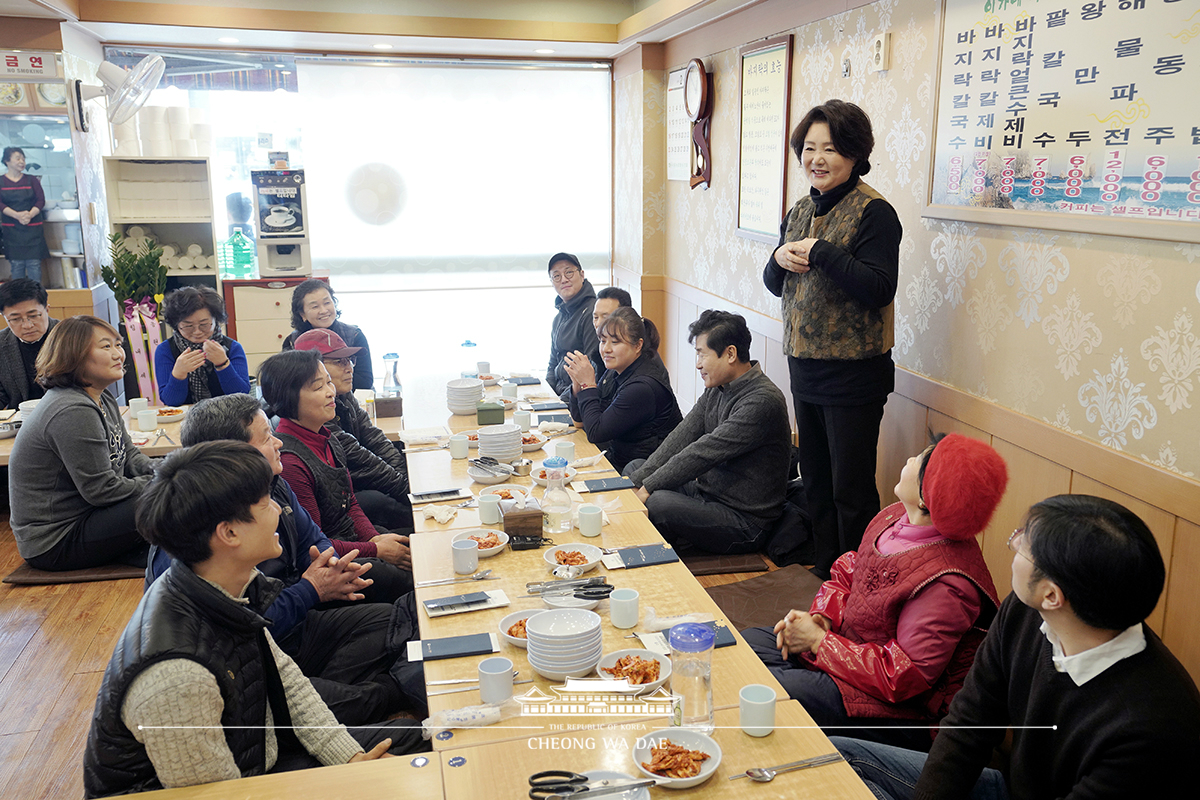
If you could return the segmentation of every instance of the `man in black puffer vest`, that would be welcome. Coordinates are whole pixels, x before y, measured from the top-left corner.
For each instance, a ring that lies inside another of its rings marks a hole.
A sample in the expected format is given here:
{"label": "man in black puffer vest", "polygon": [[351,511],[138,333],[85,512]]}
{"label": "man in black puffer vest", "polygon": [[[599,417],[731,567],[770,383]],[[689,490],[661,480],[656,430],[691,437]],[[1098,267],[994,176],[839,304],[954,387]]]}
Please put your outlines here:
{"label": "man in black puffer vest", "polygon": [[[270,496],[272,470],[256,449],[242,442],[217,441],[179,450],[167,459],[143,495],[137,514],[138,529],[146,539],[176,555],[171,567],[144,595],[116,646],[99,691],[84,758],[85,796],[95,797],[224,780],[282,770],[345,763],[426,748],[411,719],[355,729],[353,735],[338,723],[294,662],[275,645],[263,613],[282,589],[281,583],[260,574],[254,565],[281,554],[276,531],[280,509]],[[218,725],[224,735],[212,735]]]}

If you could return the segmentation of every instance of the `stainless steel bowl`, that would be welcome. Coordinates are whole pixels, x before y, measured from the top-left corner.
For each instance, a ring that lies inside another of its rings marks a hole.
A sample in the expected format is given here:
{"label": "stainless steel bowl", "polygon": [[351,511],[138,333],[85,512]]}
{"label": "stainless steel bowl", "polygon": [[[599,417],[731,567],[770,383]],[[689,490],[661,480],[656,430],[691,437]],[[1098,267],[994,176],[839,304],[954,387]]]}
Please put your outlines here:
{"label": "stainless steel bowl", "polygon": [[513,467],[514,471],[517,476],[527,476],[531,474],[533,463],[531,459],[518,459],[510,462],[510,466]]}

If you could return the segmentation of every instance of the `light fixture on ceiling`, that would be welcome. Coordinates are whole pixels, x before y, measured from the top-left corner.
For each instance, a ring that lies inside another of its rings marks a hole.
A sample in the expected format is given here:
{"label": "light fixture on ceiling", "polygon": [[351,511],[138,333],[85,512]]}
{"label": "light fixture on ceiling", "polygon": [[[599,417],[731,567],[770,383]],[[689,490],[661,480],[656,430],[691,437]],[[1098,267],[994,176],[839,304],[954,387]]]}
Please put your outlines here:
{"label": "light fixture on ceiling", "polygon": [[129,120],[141,108],[158,85],[165,70],[165,62],[160,55],[148,55],[129,71],[111,62],[104,61],[97,70],[97,76],[102,86],[86,85],[78,80],[68,81],[68,112],[72,125],[81,132],[88,132],[89,128],[86,100],[106,96],[108,103],[107,118],[116,125]]}
{"label": "light fixture on ceiling", "polygon": [[392,49],[393,45],[386,43],[377,43],[373,45],[373,49],[386,50]]}
{"label": "light fixture on ceiling", "polygon": [[280,69],[282,69],[286,67],[286,65],[281,63],[279,64],[274,64],[275,68]]}
{"label": "light fixture on ceiling", "polygon": [[543,48],[544,49],[536,49],[534,52],[537,54],[545,55],[554,54],[555,50],[551,49],[547,49]]}
{"label": "light fixture on ceiling", "polygon": [[234,44],[239,42],[239,39],[232,37],[220,37],[217,41],[224,44]]}

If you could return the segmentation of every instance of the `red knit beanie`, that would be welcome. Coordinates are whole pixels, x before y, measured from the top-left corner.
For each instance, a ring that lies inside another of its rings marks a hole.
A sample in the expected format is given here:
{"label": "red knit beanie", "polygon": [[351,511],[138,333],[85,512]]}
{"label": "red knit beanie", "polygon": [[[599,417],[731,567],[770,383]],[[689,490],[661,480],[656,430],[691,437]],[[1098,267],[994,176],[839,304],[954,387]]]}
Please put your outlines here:
{"label": "red knit beanie", "polygon": [[951,433],[935,446],[926,463],[921,493],[934,527],[946,537],[956,540],[967,540],[982,532],[987,525],[1004,493],[1008,480],[1006,464],[997,451],[987,444],[964,435]]}

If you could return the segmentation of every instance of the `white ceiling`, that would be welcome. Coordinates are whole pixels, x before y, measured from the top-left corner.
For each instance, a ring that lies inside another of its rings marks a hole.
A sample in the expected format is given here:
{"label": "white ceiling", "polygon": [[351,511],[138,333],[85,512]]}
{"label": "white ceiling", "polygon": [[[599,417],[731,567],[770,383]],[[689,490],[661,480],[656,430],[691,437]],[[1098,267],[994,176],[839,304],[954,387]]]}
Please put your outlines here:
{"label": "white ceiling", "polygon": [[50,10],[29,0],[0,0],[0,16],[49,18],[58,19],[63,19],[64,15],[59,12]]}

